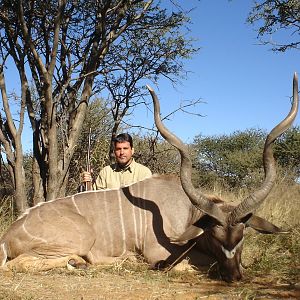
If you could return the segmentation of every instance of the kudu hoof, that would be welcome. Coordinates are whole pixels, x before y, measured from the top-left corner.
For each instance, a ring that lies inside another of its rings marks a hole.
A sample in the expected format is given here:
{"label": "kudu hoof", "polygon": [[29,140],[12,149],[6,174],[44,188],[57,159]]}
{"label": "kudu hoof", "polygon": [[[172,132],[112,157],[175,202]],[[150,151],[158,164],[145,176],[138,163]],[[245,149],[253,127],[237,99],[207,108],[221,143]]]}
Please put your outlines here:
{"label": "kudu hoof", "polygon": [[70,259],[67,264],[68,271],[69,270],[80,269],[84,270],[87,269],[87,264],[82,262],[78,262],[74,259]]}

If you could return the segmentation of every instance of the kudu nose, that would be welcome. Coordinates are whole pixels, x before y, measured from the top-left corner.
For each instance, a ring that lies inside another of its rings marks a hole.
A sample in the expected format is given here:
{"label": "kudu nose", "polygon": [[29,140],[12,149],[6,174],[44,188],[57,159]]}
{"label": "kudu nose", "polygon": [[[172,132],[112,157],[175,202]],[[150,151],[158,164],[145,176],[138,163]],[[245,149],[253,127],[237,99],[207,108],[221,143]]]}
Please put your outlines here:
{"label": "kudu nose", "polygon": [[239,272],[238,272],[234,274],[223,273],[221,272],[220,274],[222,279],[227,282],[230,283],[236,281],[240,281],[242,278],[242,274]]}

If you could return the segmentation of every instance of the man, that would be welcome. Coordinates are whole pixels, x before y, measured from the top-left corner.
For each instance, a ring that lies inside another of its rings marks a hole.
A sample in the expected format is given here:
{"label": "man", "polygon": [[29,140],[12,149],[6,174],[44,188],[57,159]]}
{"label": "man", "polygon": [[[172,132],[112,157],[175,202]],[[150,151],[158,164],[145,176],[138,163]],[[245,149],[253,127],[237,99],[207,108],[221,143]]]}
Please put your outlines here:
{"label": "man", "polygon": [[[114,151],[116,163],[105,167],[101,170],[94,184],[93,189],[108,189],[117,188],[128,185],[135,182],[142,180],[152,175],[150,169],[141,164],[137,163],[133,158],[134,150],[132,138],[128,133],[122,133],[117,136],[113,141],[114,145]],[[83,182],[87,182],[91,181],[91,174],[88,172],[83,172]]]}

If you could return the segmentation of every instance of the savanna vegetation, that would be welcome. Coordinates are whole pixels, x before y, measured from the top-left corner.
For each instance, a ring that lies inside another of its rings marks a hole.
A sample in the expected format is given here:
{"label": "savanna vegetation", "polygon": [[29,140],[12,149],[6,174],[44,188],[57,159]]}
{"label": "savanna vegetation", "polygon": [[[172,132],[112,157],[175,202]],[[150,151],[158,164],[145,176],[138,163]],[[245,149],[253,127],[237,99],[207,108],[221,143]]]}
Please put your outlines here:
{"label": "savanna vegetation", "polygon": [[[139,105],[147,105],[143,85],[144,77],[156,83],[160,77],[169,78],[174,84],[185,75],[184,60],[192,57],[197,51],[190,36],[180,34],[189,24],[188,12],[175,5],[173,12],[161,6],[160,1],[12,1],[0,0],[0,82],[2,101],[0,116],[0,236],[26,207],[63,195],[76,193],[79,183],[79,173],[86,168],[87,142],[91,131],[91,164],[95,174],[112,159],[111,140],[117,132],[134,128],[134,124],[125,123],[124,118],[133,113]],[[214,266],[202,272],[189,271],[165,273],[150,271],[142,261],[138,265],[127,261],[111,266],[95,267],[85,270],[55,270],[38,274],[7,273],[0,275],[0,299],[202,299],[254,299],[259,298],[292,299],[299,296],[300,268],[300,184],[300,127],[293,127],[274,144],[274,151],[278,166],[278,178],[273,190],[257,213],[286,230],[286,234],[274,235],[261,235],[248,229],[246,236],[243,257],[245,277],[242,282],[228,285],[216,280],[218,276]],[[246,131],[220,136],[205,136],[199,133],[189,147],[193,163],[193,181],[196,186],[229,201],[242,199],[259,184],[263,175],[261,152],[266,134],[263,129],[250,129]],[[262,44],[272,45],[274,51],[299,50],[299,0],[283,1],[257,1],[247,21],[258,26],[258,38],[265,38],[271,33],[287,30],[293,33],[289,41],[261,39]],[[161,139],[153,128],[146,130],[134,130],[136,159],[149,167],[155,173],[178,173],[179,157],[175,149]],[[32,152],[24,154],[21,141],[24,122],[28,118],[32,129],[33,145]],[[6,72],[12,65],[18,77],[19,92],[13,93],[6,88]],[[12,114],[12,108],[17,105],[17,114]]]}
{"label": "savanna vegetation", "polygon": [[[6,299],[52,299],[54,295],[60,299],[106,299],[110,298],[121,299],[125,294],[127,299],[197,299],[203,297],[214,299],[223,299],[227,296],[231,299],[252,299],[268,297],[282,299],[295,299],[299,288],[300,262],[300,225],[299,220],[300,186],[297,182],[300,163],[296,159],[299,155],[299,128],[291,128],[274,146],[278,164],[278,178],[274,188],[262,206],[258,209],[257,214],[285,229],[287,233],[276,235],[262,235],[248,228],[246,235],[243,256],[243,262],[245,278],[242,282],[228,285],[219,281],[216,266],[199,271],[195,271],[188,265],[184,271],[170,271],[166,273],[149,270],[140,257],[139,264],[127,261],[110,266],[97,266],[84,270],[65,270],[61,269],[35,274],[7,274],[0,278],[1,285],[0,294]],[[209,193],[213,193],[228,201],[237,201],[242,199],[259,184],[262,178],[261,155],[265,134],[260,130],[249,130],[245,132],[237,132],[229,136],[207,137],[197,136],[190,148],[194,163],[194,183]],[[147,163],[158,160],[157,171],[171,173],[178,173],[178,155],[174,149],[161,140],[153,144],[154,138],[135,136],[138,160],[140,153],[146,152],[148,161],[142,161]],[[15,218],[11,208],[13,202],[8,196],[2,204],[1,209],[0,229],[2,233]],[[93,155],[99,156],[98,151],[108,152],[104,149],[98,148],[95,143]],[[280,151],[288,151],[292,154],[289,159]],[[105,143],[109,148],[109,136]],[[81,156],[86,153],[82,148]],[[74,179],[74,189],[77,186]],[[236,179],[233,184],[232,176]],[[224,157],[221,164],[220,157]],[[38,281],[39,285],[34,284]]]}
{"label": "savanna vegetation", "polygon": [[[244,278],[242,282],[228,284],[218,280],[218,274],[214,267],[200,271],[195,271],[188,266],[182,271],[170,271],[166,273],[149,270],[147,265],[141,259],[138,264],[126,260],[118,264],[91,267],[86,270],[72,270],[60,269],[39,273],[2,273],[0,277],[0,299],[81,299],[131,299],[251,299],[297,299],[299,294],[300,256],[300,226],[299,222],[300,186],[294,182],[287,180],[283,177],[279,177],[275,187],[263,205],[257,213],[265,218],[286,229],[288,233],[277,235],[262,235],[248,229],[246,234],[243,254]],[[14,220],[8,202],[1,206],[1,215],[0,224],[1,232]],[[221,195],[228,200],[241,199],[245,194],[244,189],[236,189],[232,192],[216,187],[214,193]]]}
{"label": "savanna vegetation", "polygon": [[[2,109],[0,115],[0,141],[7,163],[7,168],[13,187],[15,206],[18,212],[23,212],[31,204],[50,200],[65,195],[71,162],[77,147],[89,104],[97,95],[107,95],[107,108],[111,116],[110,135],[112,139],[120,129],[120,125],[124,116],[133,113],[136,106],[145,105],[145,78],[155,84],[159,78],[164,77],[175,83],[186,74],[182,63],[198,51],[188,33],[189,18],[187,12],[170,0],[170,9],[165,8],[160,1],[71,1],[67,0],[55,1],[11,1],[1,0],[0,5],[0,86],[2,98]],[[33,144],[32,155],[32,194],[30,199],[26,193],[26,175],[24,171],[24,154],[21,140],[25,119],[29,120]],[[6,76],[8,69],[15,72],[14,93],[10,91]]]}

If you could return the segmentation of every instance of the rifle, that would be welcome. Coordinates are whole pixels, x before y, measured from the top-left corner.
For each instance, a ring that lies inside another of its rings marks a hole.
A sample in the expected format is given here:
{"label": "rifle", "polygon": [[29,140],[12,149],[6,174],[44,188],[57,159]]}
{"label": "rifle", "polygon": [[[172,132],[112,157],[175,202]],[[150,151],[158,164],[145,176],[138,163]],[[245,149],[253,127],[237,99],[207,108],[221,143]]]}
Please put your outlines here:
{"label": "rifle", "polygon": [[[89,128],[88,143],[88,148],[86,158],[86,168],[87,172],[91,173],[90,155],[91,147],[91,127]],[[91,181],[89,182],[85,182],[85,189],[86,191],[91,190],[92,190],[92,183]]]}
{"label": "rifle", "polygon": [[[88,142],[88,146],[86,158],[86,171],[90,173],[91,173],[90,153],[91,151],[91,128],[89,129]],[[81,184],[80,185],[78,191],[81,192],[85,191],[92,190],[92,182],[90,181],[88,182],[84,182]]]}

